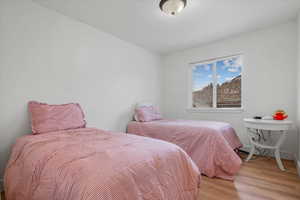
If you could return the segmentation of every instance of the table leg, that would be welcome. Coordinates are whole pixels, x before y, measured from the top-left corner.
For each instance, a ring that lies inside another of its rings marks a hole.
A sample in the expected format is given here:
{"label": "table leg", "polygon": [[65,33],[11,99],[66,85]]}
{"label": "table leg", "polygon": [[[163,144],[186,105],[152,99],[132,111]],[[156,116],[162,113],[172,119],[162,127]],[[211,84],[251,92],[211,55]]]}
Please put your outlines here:
{"label": "table leg", "polygon": [[245,161],[247,162],[251,159],[255,152],[255,148],[254,144],[251,144],[251,149],[249,154]]}
{"label": "table leg", "polygon": [[251,146],[251,149],[248,156],[245,160],[247,162],[251,159],[255,152],[255,146],[252,142],[252,137],[251,133],[252,133],[250,128],[247,128],[247,132],[249,132],[248,135]]}
{"label": "table leg", "polygon": [[280,153],[279,149],[276,149],[275,151],[275,155],[276,161],[278,165],[279,168],[283,171],[285,171],[285,169],[282,162],[280,157]]}
{"label": "table leg", "polygon": [[286,132],[282,131],[281,135],[277,143],[276,144],[275,155],[276,161],[277,163],[279,168],[283,171],[285,171],[285,169],[282,163],[280,156],[280,147],[284,141],[286,137]]}

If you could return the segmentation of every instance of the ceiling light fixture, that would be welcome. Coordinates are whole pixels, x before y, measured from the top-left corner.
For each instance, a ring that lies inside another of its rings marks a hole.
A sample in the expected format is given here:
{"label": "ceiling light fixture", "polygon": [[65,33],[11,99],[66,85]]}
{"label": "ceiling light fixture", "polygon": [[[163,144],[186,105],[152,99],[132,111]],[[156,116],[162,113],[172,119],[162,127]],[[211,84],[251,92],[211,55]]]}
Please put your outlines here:
{"label": "ceiling light fixture", "polygon": [[185,7],[187,3],[187,1],[185,0],[161,0],[159,5],[161,10],[164,12],[169,15],[175,15],[181,12]]}

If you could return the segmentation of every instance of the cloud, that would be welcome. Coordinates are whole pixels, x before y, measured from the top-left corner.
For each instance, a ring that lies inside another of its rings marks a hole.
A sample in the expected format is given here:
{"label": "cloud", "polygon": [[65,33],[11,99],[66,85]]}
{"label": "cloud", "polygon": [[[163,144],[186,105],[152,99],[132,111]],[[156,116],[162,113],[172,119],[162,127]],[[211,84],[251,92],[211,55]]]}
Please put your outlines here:
{"label": "cloud", "polygon": [[[221,75],[217,75],[217,78],[220,79],[221,77]],[[211,73],[209,76],[208,74],[208,78],[212,78],[212,77]]]}
{"label": "cloud", "polygon": [[226,70],[229,72],[230,72],[234,73],[239,71],[239,67],[230,67]]}
{"label": "cloud", "polygon": [[[240,69],[242,65],[242,58],[240,57],[235,57],[237,58],[227,59],[229,60],[224,60],[223,63],[224,65],[222,67],[223,70],[228,69],[229,72],[235,72],[239,71],[236,69]],[[235,69],[232,68],[237,68]]]}
{"label": "cloud", "polygon": [[223,62],[226,67],[229,67],[230,65],[230,61],[228,60],[224,60]]}
{"label": "cloud", "polygon": [[241,67],[243,63],[242,62],[242,58],[241,57],[237,57],[233,59],[232,62],[231,67],[237,68],[241,68]]}
{"label": "cloud", "polygon": [[200,83],[202,84],[197,83],[199,84],[194,84],[193,89],[193,91],[196,91],[201,90],[205,87],[209,85],[209,83]]}
{"label": "cloud", "polygon": [[234,77],[226,77],[225,80],[227,81],[231,81]]}
{"label": "cloud", "polygon": [[193,73],[193,78],[195,79],[199,79],[203,78],[203,74],[202,74],[198,72],[199,73]]}
{"label": "cloud", "polygon": [[210,69],[210,65],[204,65],[204,69],[207,71],[211,70]]}

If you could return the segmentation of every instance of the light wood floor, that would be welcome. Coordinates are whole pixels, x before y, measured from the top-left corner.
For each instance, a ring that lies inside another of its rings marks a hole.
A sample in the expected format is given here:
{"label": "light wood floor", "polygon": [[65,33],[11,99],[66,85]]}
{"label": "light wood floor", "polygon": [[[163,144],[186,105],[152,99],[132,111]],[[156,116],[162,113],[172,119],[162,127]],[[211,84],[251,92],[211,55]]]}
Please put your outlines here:
{"label": "light wood floor", "polygon": [[[243,164],[234,182],[227,181],[219,179],[213,179],[202,176],[202,182],[200,191],[199,200],[270,200],[300,200],[300,178],[297,173],[295,163],[292,161],[282,160],[287,170],[283,172],[277,168],[276,162],[273,158],[263,157],[256,157],[255,159]],[[241,154],[241,157],[245,158],[246,154]]]}
{"label": "light wood floor", "polygon": [[[202,182],[199,196],[199,200],[300,200],[300,180],[294,162],[283,160],[284,164],[288,171],[283,172],[278,169],[275,161],[273,158],[261,157],[256,157],[254,160],[244,163],[234,182],[217,179],[213,179],[202,176]],[[242,157],[245,157],[245,154],[241,154]]]}

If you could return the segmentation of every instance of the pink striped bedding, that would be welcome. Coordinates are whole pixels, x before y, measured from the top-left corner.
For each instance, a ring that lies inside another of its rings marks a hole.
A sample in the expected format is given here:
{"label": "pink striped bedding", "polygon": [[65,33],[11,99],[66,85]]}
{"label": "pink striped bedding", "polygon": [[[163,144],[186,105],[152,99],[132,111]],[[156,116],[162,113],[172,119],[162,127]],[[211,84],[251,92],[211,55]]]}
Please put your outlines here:
{"label": "pink striped bedding", "polygon": [[157,120],[159,121],[143,122],[138,122],[134,121],[129,123],[127,128],[127,132],[133,134],[164,140],[175,144],[181,147],[193,160],[197,165],[202,173],[210,177],[217,177],[229,180],[233,180],[235,175],[239,170],[242,162],[239,156],[235,153],[234,149],[241,147],[242,145],[234,130],[230,124],[221,122],[203,121],[179,120]]}
{"label": "pink striped bedding", "polygon": [[200,175],[197,167],[185,152],[175,145],[163,141],[121,133],[114,133],[96,129],[83,128],[77,129],[53,132],[39,135],[29,135],[19,138],[13,148],[12,153],[5,172],[5,189],[7,200],[147,200],[195,200],[199,185]]}

